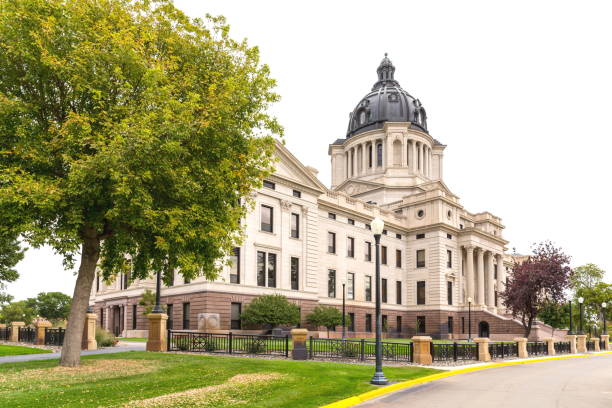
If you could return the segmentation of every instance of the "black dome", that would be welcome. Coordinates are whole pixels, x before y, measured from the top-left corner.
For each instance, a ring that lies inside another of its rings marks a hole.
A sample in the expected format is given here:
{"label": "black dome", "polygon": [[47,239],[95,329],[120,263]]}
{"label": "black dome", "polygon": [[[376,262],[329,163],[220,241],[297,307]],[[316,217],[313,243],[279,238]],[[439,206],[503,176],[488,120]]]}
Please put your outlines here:
{"label": "black dome", "polygon": [[407,91],[403,90],[394,77],[395,68],[385,52],[385,56],[377,69],[378,80],[374,85],[371,92],[366,95],[359,103],[350,115],[347,133],[347,138],[374,129],[382,129],[385,122],[412,122],[410,127],[427,133],[426,113],[419,100],[412,97]]}

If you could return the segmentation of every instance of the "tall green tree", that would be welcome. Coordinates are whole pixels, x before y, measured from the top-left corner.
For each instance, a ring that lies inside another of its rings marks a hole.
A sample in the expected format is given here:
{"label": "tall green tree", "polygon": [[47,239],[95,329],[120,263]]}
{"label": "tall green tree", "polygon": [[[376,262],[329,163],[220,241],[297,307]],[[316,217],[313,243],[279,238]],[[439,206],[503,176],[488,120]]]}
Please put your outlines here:
{"label": "tall green tree", "polygon": [[167,0],[0,0],[0,201],[0,217],[35,247],[46,243],[63,256],[67,268],[80,262],[60,365],[77,367],[86,308],[97,264],[106,280],[126,269],[126,256],[132,260],[132,278],[145,278],[160,271],[168,283],[174,270],[191,279],[203,275],[212,280],[218,275],[222,260],[241,237],[240,222],[251,204],[247,196],[273,169],[274,135],[282,132],[275,119],[266,113],[270,104],[278,99],[268,68],[260,63],[258,49],[232,39],[224,18],[190,19]]}
{"label": "tall green tree", "polygon": [[17,234],[9,232],[0,228],[0,289],[3,289],[6,282],[12,282],[16,280],[19,275],[16,269],[14,268],[18,262],[22,260],[24,256],[24,250],[21,246],[17,238]]}
{"label": "tall green tree", "polygon": [[570,278],[570,286],[575,292],[580,290],[594,287],[598,283],[602,282],[605,276],[605,271],[598,267],[597,265],[589,263],[589,264],[584,265],[574,268],[573,272]]}
{"label": "tall green tree", "polygon": [[69,314],[72,298],[64,293],[58,292],[40,292],[36,298],[31,298],[27,300],[28,304],[35,310],[36,314],[46,319],[57,322],[57,321],[67,319]]}
{"label": "tall green tree", "polygon": [[569,315],[569,304],[565,303],[546,302],[542,307],[538,314],[537,318],[543,322],[549,325],[553,328],[552,336],[554,336],[554,329],[561,329],[569,327],[570,316]]}
{"label": "tall green tree", "polygon": [[[317,327],[322,326],[326,328],[328,337],[329,339],[329,331],[334,327],[342,324],[342,315],[341,311],[334,307],[321,305],[317,305],[306,317],[307,322],[312,325]],[[345,318],[346,325],[349,326],[350,324],[350,318],[348,313]]]}
{"label": "tall green tree", "polygon": [[0,311],[0,322],[8,324],[14,321],[21,321],[30,324],[33,320],[36,315],[36,312],[27,301],[23,300],[21,301],[14,302],[4,305]]}

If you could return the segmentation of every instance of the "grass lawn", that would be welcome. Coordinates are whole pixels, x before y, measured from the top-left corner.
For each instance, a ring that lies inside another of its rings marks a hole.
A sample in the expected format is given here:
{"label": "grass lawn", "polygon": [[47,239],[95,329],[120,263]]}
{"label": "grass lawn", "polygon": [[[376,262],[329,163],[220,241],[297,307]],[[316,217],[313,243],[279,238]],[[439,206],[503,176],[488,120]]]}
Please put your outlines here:
{"label": "grass lawn", "polygon": [[121,341],[134,341],[145,342],[148,340],[145,338],[127,338],[119,337],[115,339]]}
{"label": "grass lawn", "polygon": [[[368,382],[373,373],[374,366],[283,360],[137,352],[82,357],[82,366],[76,369],[66,369],[58,366],[58,360],[36,361],[0,365],[0,398],[3,406],[12,407],[56,406],[67,407],[193,407],[273,407],[314,408],[353,395],[373,389]],[[391,381],[406,380],[436,373],[438,370],[415,367],[388,367],[383,370]]]}
{"label": "grass lawn", "polygon": [[9,345],[0,345],[0,356],[24,355],[28,354],[49,353],[52,351],[48,350],[21,346]]}

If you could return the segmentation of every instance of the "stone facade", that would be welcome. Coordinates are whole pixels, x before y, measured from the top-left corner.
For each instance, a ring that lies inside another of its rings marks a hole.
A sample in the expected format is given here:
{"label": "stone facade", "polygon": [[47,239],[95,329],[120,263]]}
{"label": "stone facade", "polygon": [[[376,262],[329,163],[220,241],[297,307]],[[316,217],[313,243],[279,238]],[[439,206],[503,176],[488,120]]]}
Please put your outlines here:
{"label": "stone facade", "polygon": [[[443,145],[427,133],[425,123],[415,126],[409,122],[385,122],[382,126],[337,140],[329,146],[332,170],[331,190],[317,179],[315,170],[304,165],[279,142],[276,148],[278,160],[275,171],[261,188],[252,193],[256,206],[244,221],[246,239],[233,258],[233,263],[213,282],[200,278],[186,283],[178,273],[173,285],[162,289],[162,303],[170,306],[168,327],[197,330],[197,314],[218,312],[222,330],[239,329],[238,314],[256,296],[275,293],[284,295],[300,306],[304,327],[306,315],[318,304],[342,307],[342,282],[346,283],[346,312],[355,314],[351,336],[371,336],[374,328],[374,239],[368,225],[377,215],[385,221],[385,231],[381,238],[381,276],[386,285],[383,289],[383,310],[389,335],[400,336],[425,335],[435,338],[467,338],[468,298],[472,300],[472,338],[488,334],[491,338],[510,339],[523,334],[518,322],[504,315],[497,293],[503,289],[511,258],[504,254],[506,243],[502,235],[504,227],[500,218],[488,212],[473,213],[467,210],[443,182]],[[138,300],[145,289],[154,290],[154,279],[131,282],[122,276],[108,286],[98,278],[91,294],[100,325],[119,334],[141,336],[149,327]],[[424,120],[424,111],[420,108],[418,117]]]}

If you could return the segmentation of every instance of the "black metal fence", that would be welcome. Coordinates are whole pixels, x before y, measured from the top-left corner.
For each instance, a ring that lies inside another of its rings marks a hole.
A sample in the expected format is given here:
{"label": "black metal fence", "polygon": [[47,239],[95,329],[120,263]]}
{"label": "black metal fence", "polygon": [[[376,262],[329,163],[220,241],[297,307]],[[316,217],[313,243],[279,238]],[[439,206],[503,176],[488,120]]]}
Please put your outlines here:
{"label": "black metal fence", "polygon": [[489,343],[489,351],[491,358],[495,360],[498,359],[503,359],[507,358],[518,357],[518,346],[516,342],[510,343],[498,342],[493,343]]}
{"label": "black metal fence", "polygon": [[607,351],[606,349],[606,345],[604,340],[602,339],[600,339],[600,350],[603,351]]}
{"label": "black metal fence", "polygon": [[478,360],[478,345],[474,343],[435,343],[431,342],[430,349],[433,361],[447,361],[445,362],[454,361]]}
{"label": "black metal fence", "polygon": [[45,345],[62,346],[64,341],[65,329],[61,328],[45,328]]}
{"label": "black metal fence", "polygon": [[20,342],[31,343],[35,343],[36,341],[36,329],[27,327],[20,327],[18,330],[18,341]]}
{"label": "black metal fence", "polygon": [[282,355],[288,357],[289,352],[289,336],[249,335],[226,333],[212,333],[185,331],[178,330],[168,330],[168,351],[202,352],[236,354]]}
{"label": "black metal fence", "polygon": [[567,354],[571,353],[571,346],[570,342],[555,342],[554,345],[554,349],[556,354]]}
{"label": "black metal fence", "polygon": [[10,328],[8,327],[4,327],[6,328],[0,328],[0,340],[6,341],[10,340]]}
{"label": "black metal fence", "polygon": [[[310,337],[308,344],[309,358],[352,359],[357,359],[362,361],[375,359],[375,341],[362,339],[358,340],[332,339]],[[381,342],[382,348],[382,356],[383,360],[413,362],[413,343],[385,342]]]}
{"label": "black metal fence", "polygon": [[595,342],[592,340],[590,340],[586,342],[586,347],[587,351],[595,351]]}
{"label": "black metal fence", "polygon": [[547,344],[544,342],[539,342],[535,341],[537,342],[527,342],[526,347],[528,356],[548,355],[548,351]]}

